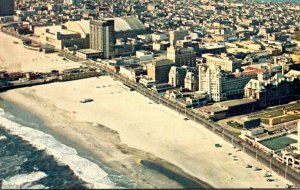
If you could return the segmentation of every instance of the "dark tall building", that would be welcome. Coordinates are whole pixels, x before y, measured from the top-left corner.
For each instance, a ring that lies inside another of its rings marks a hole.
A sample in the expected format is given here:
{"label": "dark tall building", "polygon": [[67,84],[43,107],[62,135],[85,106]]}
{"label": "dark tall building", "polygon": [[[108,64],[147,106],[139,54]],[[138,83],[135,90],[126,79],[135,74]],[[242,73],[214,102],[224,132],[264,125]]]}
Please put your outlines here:
{"label": "dark tall building", "polygon": [[90,48],[94,50],[102,52],[102,57],[105,58],[109,58],[112,54],[114,51],[115,40],[114,21],[113,19],[109,19],[105,20],[91,20],[90,23]]}
{"label": "dark tall building", "polygon": [[10,16],[14,14],[14,0],[0,0],[0,16]]}

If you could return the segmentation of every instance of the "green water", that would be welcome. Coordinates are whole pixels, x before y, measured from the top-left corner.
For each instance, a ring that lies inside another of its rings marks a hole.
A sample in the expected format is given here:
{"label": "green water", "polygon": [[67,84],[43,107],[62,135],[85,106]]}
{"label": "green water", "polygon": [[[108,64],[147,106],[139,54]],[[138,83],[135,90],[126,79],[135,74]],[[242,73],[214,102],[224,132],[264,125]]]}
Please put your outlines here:
{"label": "green water", "polygon": [[193,179],[186,177],[174,172],[167,168],[163,167],[163,166],[151,161],[147,160],[141,160],[140,163],[144,166],[148,168],[156,171],[164,175],[173,180],[174,180],[180,184],[185,188],[191,188],[195,189],[204,188],[211,188],[213,187],[199,180]]}

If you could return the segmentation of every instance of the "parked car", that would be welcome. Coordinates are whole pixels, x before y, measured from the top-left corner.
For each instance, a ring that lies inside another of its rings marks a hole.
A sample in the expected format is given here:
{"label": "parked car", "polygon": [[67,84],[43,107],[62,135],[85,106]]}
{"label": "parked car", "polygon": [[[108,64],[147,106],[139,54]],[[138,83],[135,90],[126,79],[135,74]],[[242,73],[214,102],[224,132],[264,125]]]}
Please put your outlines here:
{"label": "parked car", "polygon": [[85,98],[87,99],[81,99],[80,101],[81,103],[85,103],[94,101],[94,100],[90,98]]}

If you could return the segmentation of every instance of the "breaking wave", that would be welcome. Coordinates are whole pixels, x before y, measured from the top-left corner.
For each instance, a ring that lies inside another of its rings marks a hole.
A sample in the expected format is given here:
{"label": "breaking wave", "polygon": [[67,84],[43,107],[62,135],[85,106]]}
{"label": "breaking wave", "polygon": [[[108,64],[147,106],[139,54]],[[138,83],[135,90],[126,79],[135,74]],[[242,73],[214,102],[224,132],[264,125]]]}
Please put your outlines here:
{"label": "breaking wave", "polygon": [[[87,159],[83,158],[78,155],[76,150],[61,143],[51,136],[38,130],[33,129],[19,124],[12,121],[7,118],[4,111],[0,107],[0,127],[6,130],[9,134],[17,136],[26,141],[39,151],[43,151],[48,155],[54,156],[53,157],[59,165],[63,165],[69,167],[78,178],[87,184],[83,184],[88,188],[98,189],[109,188],[118,188],[109,178],[107,173],[103,170],[96,164]],[[25,188],[27,187],[32,189],[35,188],[45,188],[40,185],[30,185],[31,179],[36,180],[42,180],[42,178],[46,177],[44,173],[40,172],[36,172],[29,174],[24,174],[16,175],[8,179],[5,179],[3,183],[4,187],[15,188]],[[6,140],[6,137],[0,135],[0,140]]]}

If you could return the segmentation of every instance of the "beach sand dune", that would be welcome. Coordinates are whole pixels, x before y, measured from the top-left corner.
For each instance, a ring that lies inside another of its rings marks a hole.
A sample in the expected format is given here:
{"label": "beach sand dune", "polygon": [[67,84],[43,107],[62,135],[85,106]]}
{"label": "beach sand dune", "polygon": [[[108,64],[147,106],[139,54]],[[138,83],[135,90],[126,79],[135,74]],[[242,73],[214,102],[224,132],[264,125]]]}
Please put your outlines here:
{"label": "beach sand dune", "polygon": [[[48,126],[83,146],[90,151],[97,157],[125,174],[131,179],[138,181],[138,186],[147,188],[158,187],[179,187],[179,185],[162,177],[158,180],[154,177],[157,173],[145,169],[138,163],[142,159],[152,159],[162,163],[166,161],[178,167],[186,173],[204,181],[215,187],[228,188],[246,188],[253,187],[268,188],[285,187],[288,182],[283,178],[273,173],[274,182],[267,182],[264,174],[268,169],[241,151],[236,151],[232,145],[193,121],[185,121],[183,116],[170,109],[156,103],[134,91],[130,91],[119,82],[108,76],[60,83],[56,83],[8,91],[1,94],[1,98],[11,101],[26,108],[44,120]],[[95,101],[83,104],[79,102],[83,98],[91,98]],[[263,171],[254,171],[255,166],[262,167]],[[215,143],[221,144],[222,148],[215,148]],[[251,164],[254,168],[246,168],[246,164]]]}

